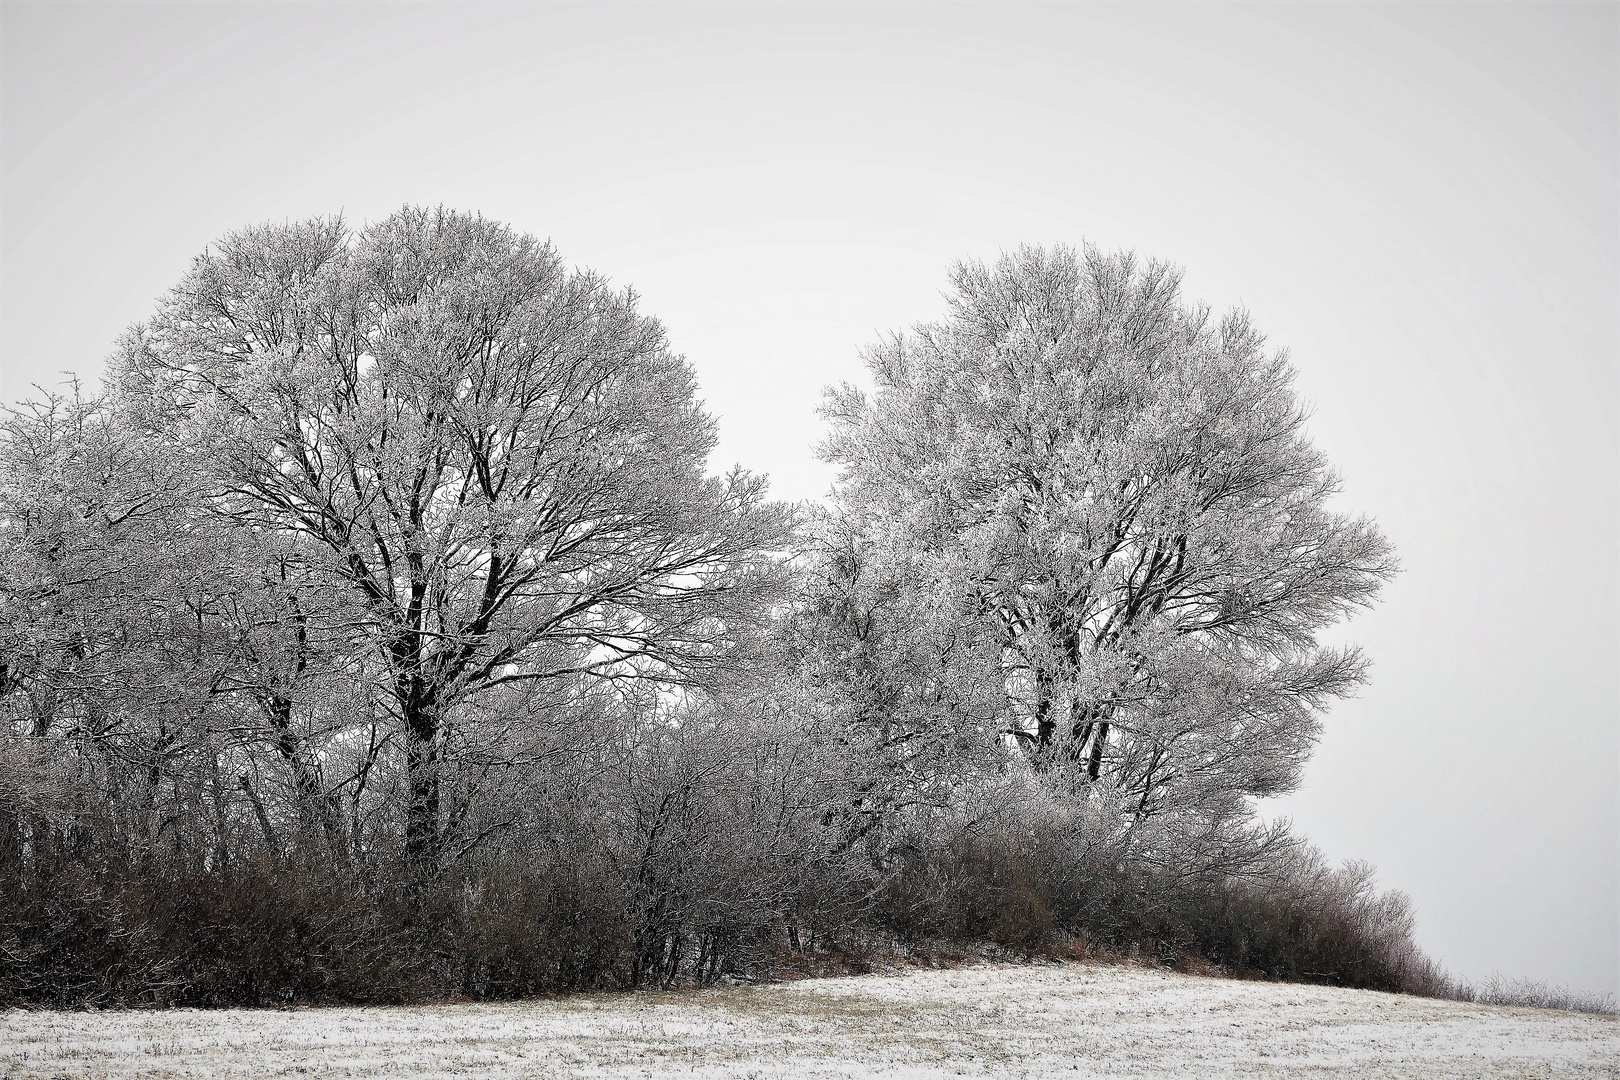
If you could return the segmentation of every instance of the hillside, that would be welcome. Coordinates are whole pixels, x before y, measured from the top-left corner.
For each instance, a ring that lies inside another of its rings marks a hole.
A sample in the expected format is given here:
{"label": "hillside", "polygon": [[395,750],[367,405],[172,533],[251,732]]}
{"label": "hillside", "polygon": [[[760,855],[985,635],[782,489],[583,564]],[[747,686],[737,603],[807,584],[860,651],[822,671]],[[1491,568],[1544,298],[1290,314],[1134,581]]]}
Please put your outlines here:
{"label": "hillside", "polygon": [[578,996],[514,1004],[462,1004],[427,1007],[81,1013],[11,1011],[0,1015],[0,1075],[6,1077],[381,1077],[415,1080],[473,1074],[483,1077],[939,1077],[952,1076],[1201,1077],[1220,1076],[1311,1077],[1544,1078],[1615,1076],[1620,1057],[1620,1028],[1611,1017],[1475,1005],[1333,988],[1192,977],[1139,968],[1066,965],[1034,967],[998,966],[684,992]]}

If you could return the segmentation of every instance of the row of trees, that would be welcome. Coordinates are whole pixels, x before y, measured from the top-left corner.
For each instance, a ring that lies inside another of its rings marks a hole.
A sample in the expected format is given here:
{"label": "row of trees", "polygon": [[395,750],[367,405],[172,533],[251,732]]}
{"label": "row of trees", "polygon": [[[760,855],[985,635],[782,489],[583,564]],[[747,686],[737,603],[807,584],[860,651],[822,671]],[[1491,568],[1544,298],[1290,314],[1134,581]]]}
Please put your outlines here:
{"label": "row of trees", "polygon": [[[0,442],[0,863],[37,899],[69,865],[217,881],[255,867],[299,872],[373,898],[399,885],[412,900],[390,917],[431,945],[515,875],[555,900],[551,914],[622,909],[628,982],[714,976],[775,927],[793,941],[843,925],[920,880],[917,861],[994,827],[1163,876],[1261,874],[1292,850],[1286,832],[1259,822],[1254,801],[1296,785],[1326,705],[1365,677],[1359,653],[1317,645],[1319,631],[1373,598],[1394,561],[1374,525],[1330,509],[1337,479],[1306,438],[1288,364],[1239,313],[1219,321],[1181,301],[1175,271],[1122,256],[1034,249],[954,270],[950,315],[870,351],[874,389],[830,392],[826,453],[843,471],[826,507],[773,504],[757,475],[707,473],[715,423],[698,405],[693,372],[630,294],[564,264],[550,247],[479,217],[410,208],[358,234],[336,219],[243,231],[217,244],[114,352],[102,390],[47,396],[12,413]],[[553,972],[496,983],[521,989],[582,980]],[[425,918],[454,884],[462,917]]]}

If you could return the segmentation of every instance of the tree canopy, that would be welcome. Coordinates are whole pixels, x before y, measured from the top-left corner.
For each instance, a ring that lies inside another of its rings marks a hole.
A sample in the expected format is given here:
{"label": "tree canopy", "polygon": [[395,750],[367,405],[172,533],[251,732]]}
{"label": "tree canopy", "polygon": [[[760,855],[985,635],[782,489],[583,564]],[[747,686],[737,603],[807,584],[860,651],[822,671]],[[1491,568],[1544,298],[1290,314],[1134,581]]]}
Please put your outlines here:
{"label": "tree canopy", "polygon": [[692,368],[669,348],[661,325],[636,311],[635,297],[588,272],[568,270],[549,246],[476,216],[409,208],[357,234],[336,218],[240,231],[202,255],[149,322],[129,332],[114,355],[98,430],[150,464],[119,478],[139,505],[161,496],[170,533],[201,541],[191,579],[221,582],[198,616],[236,644],[205,685],[258,700],[274,741],[343,723],[315,674],[339,672],[377,702],[362,718],[405,752],[410,783],[409,846],[420,860],[435,861],[446,818],[439,787],[446,745],[482,719],[496,754],[520,755],[522,719],[570,709],[604,688],[702,685],[751,634],[782,575],[770,552],[783,546],[792,520],[786,507],[764,501],[764,481],[740,470],[718,479],[705,472],[715,426],[697,403]]}
{"label": "tree canopy", "polygon": [[970,625],[983,625],[1000,645],[994,669],[981,672],[1007,693],[1002,730],[1040,765],[1105,784],[1139,816],[1170,810],[1237,813],[1235,800],[1290,790],[1315,741],[1319,708],[1361,683],[1366,665],[1358,650],[1319,645],[1318,631],[1373,599],[1395,561],[1374,523],[1330,508],[1338,477],[1309,441],[1286,354],[1270,351],[1242,311],[1219,319],[1180,300],[1178,272],[1122,254],[1025,247],[993,264],[963,263],[954,268],[948,318],[887,340],[868,353],[873,392],[846,386],[829,393],[827,457],[843,469],[833,500],[847,518],[858,518],[871,545],[908,554],[914,566],[905,583]]}

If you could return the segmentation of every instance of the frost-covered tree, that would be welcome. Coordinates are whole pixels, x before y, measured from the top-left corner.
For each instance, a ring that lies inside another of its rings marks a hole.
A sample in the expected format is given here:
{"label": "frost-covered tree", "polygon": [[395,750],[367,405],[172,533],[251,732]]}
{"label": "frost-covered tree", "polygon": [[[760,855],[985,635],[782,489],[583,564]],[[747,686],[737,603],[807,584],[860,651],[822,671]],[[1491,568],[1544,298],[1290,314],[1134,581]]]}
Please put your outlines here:
{"label": "frost-covered tree", "polygon": [[868,545],[904,553],[922,568],[912,579],[935,607],[995,633],[1008,705],[1001,730],[1042,767],[1117,799],[1136,818],[1185,813],[1204,820],[1231,818],[1247,798],[1291,789],[1316,739],[1321,708],[1361,683],[1366,665],[1358,650],[1319,645],[1317,632],[1373,598],[1395,561],[1374,523],[1330,509],[1337,475],[1308,441],[1286,354],[1270,350],[1241,311],[1219,320],[1181,300],[1176,270],[1123,255],[1024,248],[992,265],[965,262],[953,270],[949,318],[894,337],[867,355],[875,389],[870,395],[848,386],[829,393],[827,458],[843,467],[834,498],[851,517],[869,523]]}
{"label": "frost-covered tree", "polygon": [[660,324],[636,311],[635,297],[589,273],[567,270],[551,247],[476,216],[408,208],[357,235],[336,218],[237,232],[202,256],[149,323],[132,331],[113,359],[111,382],[122,419],[197,476],[206,512],[276,555],[285,618],[301,632],[346,642],[348,668],[373,677],[391,738],[403,751],[408,779],[407,850],[418,867],[436,865],[452,809],[441,804],[445,760],[459,733],[477,728],[515,739],[513,724],[574,707],[595,688],[699,685],[723,667],[760,617],[781,576],[768,552],[783,545],[791,515],[764,499],[764,481],[738,470],[722,480],[706,474],[715,426],[696,401],[693,371],[669,346]]}
{"label": "frost-covered tree", "polygon": [[177,524],[185,493],[165,481],[163,464],[121,433],[106,404],[75,389],[71,394],[45,396],[8,414],[0,425],[0,712],[12,750],[52,761],[43,778],[59,784],[67,773],[105,788],[120,784],[130,796],[124,803],[139,819],[131,833],[155,836],[173,812],[179,788],[196,791],[194,763],[224,702],[210,693],[211,675],[218,671],[219,622],[204,611],[219,594],[217,581],[197,572],[198,537]]}
{"label": "frost-covered tree", "polygon": [[877,537],[879,523],[840,513],[818,512],[805,523],[797,599],[778,624],[784,664],[777,698],[821,739],[825,768],[839,777],[843,794],[828,804],[827,823],[838,822],[844,843],[881,839],[873,830],[905,825],[913,809],[944,805],[967,778],[997,767],[993,736],[1008,701],[997,677],[1000,640],[989,627],[962,620],[950,605],[941,605],[927,577],[934,563],[901,546],[884,544]]}

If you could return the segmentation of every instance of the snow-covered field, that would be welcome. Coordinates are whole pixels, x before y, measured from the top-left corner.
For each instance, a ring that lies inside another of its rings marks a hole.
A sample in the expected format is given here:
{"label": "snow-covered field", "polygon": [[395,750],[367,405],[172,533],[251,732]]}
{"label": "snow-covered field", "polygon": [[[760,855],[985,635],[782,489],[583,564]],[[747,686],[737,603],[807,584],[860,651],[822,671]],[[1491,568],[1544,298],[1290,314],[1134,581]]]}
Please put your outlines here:
{"label": "snow-covered field", "polygon": [[1472,1005],[1317,987],[1198,978],[1136,968],[1066,965],[1031,967],[999,966],[661,994],[579,996],[515,1004],[390,1008],[76,1013],[0,1012],[0,1077],[385,1077],[412,1080],[445,1077],[945,1077],[949,1076],[1511,1078],[1620,1077],[1620,1024],[1610,1017]]}

